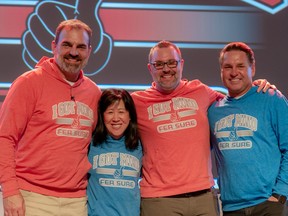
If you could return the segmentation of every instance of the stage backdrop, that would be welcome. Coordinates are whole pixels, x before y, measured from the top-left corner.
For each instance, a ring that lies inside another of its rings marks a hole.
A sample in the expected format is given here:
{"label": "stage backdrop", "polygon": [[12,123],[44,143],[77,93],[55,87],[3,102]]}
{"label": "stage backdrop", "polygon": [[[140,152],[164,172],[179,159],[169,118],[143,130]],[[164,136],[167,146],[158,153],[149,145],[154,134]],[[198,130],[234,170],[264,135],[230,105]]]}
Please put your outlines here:
{"label": "stage backdrop", "polygon": [[0,59],[1,63],[0,82],[0,102],[3,100],[11,83],[18,76],[24,72],[31,69],[42,56],[52,56],[50,47],[57,24],[64,19],[78,18],[88,23],[94,31],[92,44],[93,50],[89,63],[85,70],[87,75],[103,88],[116,85],[131,90],[147,88],[151,82],[151,78],[147,68],[147,58],[150,48],[162,39],[170,40],[178,44],[182,51],[185,62],[183,76],[188,79],[199,79],[210,86],[222,86],[219,70],[218,59],[219,52],[226,43],[233,41],[242,41],[247,43],[255,50],[256,58],[256,78],[265,78],[275,85],[287,96],[287,87],[288,45],[287,41],[288,35],[288,0],[205,0],[144,0],[140,1],[132,0],[121,1],[117,0],[99,1],[95,0],[29,1],[0,0]]}

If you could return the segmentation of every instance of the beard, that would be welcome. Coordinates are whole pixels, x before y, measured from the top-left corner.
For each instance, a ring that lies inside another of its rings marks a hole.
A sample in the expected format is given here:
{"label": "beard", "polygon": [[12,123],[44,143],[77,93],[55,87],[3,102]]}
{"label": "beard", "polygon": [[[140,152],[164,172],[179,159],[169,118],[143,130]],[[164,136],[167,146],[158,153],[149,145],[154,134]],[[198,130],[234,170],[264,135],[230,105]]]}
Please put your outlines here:
{"label": "beard", "polygon": [[[60,56],[59,55],[56,59],[56,61],[58,65],[61,70],[66,72],[69,73],[75,74],[79,72],[81,70],[87,65],[88,59],[83,60],[78,56],[73,56],[67,55],[62,57]],[[77,64],[65,62],[65,59],[74,59],[80,62],[81,63]]]}

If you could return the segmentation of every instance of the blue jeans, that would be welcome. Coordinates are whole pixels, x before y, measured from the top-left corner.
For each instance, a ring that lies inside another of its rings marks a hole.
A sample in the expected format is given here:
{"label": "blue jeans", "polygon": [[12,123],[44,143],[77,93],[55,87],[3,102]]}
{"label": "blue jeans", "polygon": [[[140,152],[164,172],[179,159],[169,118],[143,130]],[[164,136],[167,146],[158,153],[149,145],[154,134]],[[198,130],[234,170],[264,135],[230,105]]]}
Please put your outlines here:
{"label": "blue jeans", "polygon": [[240,210],[223,212],[223,216],[287,216],[283,214],[285,213],[284,212],[286,204],[282,204],[279,202],[277,202],[269,201],[268,200],[264,202],[254,206],[241,209]]}

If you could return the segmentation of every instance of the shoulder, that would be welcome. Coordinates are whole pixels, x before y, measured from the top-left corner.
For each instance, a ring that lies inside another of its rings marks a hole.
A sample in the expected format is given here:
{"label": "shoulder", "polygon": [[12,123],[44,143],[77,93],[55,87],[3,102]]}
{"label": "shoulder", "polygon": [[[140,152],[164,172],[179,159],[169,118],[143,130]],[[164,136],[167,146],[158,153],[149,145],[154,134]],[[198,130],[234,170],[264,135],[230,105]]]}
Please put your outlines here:
{"label": "shoulder", "polygon": [[42,85],[41,82],[43,79],[43,71],[40,69],[35,69],[25,72],[18,77],[13,81],[12,86],[16,86],[15,85],[19,86],[23,86],[27,85],[28,88],[31,85],[38,84]]}
{"label": "shoulder", "polygon": [[195,79],[196,80],[186,81],[188,80],[183,80],[182,82],[185,87],[190,89],[191,90],[198,90],[213,91],[215,91],[210,88],[210,87],[200,81],[201,80]]}
{"label": "shoulder", "polygon": [[185,80],[181,81],[187,84],[185,85],[194,86],[202,86],[207,87],[205,86],[209,87],[203,83],[198,79],[193,79],[195,80],[189,80],[191,81]]}
{"label": "shoulder", "polygon": [[141,91],[136,91],[132,93],[131,94],[132,98],[135,100],[139,100],[147,98],[154,97],[158,94],[160,94],[157,91],[151,88]]}
{"label": "shoulder", "polygon": [[99,86],[92,80],[89,78],[85,76],[83,76],[83,80],[85,84],[85,85],[89,85],[89,88],[92,88],[97,91],[101,92],[101,90]]}
{"label": "shoulder", "polygon": [[265,94],[261,93],[265,96],[263,97],[269,98],[267,99],[271,101],[271,103],[280,105],[283,104],[283,106],[288,106],[288,102],[286,97],[278,90],[269,89]]}
{"label": "shoulder", "polygon": [[253,97],[257,97],[261,99],[261,100],[278,101],[287,101],[286,97],[282,94],[279,90],[269,89],[265,92],[257,92],[257,87],[253,86],[255,87],[251,87],[253,88]]}

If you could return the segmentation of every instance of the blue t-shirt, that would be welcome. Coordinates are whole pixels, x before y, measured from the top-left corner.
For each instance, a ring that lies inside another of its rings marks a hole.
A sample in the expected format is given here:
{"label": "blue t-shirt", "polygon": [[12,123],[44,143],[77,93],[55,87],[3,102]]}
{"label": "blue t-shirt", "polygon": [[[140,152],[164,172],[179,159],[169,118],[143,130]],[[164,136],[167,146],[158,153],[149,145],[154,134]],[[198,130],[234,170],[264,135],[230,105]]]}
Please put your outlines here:
{"label": "blue t-shirt", "polygon": [[89,172],[89,177],[87,190],[88,202],[88,216],[140,216],[140,191],[139,184],[142,161],[142,148],[140,144],[136,150],[129,150],[125,148],[125,137],[116,140],[109,136],[106,142],[95,147],[91,142],[88,156],[89,162],[93,165]]}
{"label": "blue t-shirt", "polygon": [[219,177],[218,182],[220,190],[223,209],[225,211],[232,211],[256,205],[267,200],[273,192],[288,196],[288,105],[285,97],[278,94],[272,90],[267,93],[256,93],[257,87],[252,87],[246,94],[239,98],[232,98],[228,96],[223,99],[212,104],[208,111],[208,115],[211,132],[211,139],[215,153],[217,167]]}

